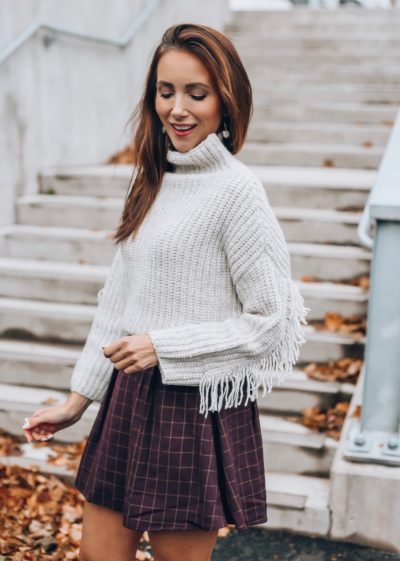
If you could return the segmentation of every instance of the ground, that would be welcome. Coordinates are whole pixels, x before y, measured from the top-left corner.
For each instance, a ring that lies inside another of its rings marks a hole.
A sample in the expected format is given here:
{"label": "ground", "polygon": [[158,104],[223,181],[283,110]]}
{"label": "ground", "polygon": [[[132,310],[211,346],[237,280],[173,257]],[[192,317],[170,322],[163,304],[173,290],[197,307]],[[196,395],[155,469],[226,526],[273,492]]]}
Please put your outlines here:
{"label": "ground", "polygon": [[371,548],[342,542],[333,542],[319,538],[301,536],[286,532],[268,530],[260,528],[252,528],[239,532],[233,529],[227,537],[218,539],[211,561],[400,561],[400,555]]}

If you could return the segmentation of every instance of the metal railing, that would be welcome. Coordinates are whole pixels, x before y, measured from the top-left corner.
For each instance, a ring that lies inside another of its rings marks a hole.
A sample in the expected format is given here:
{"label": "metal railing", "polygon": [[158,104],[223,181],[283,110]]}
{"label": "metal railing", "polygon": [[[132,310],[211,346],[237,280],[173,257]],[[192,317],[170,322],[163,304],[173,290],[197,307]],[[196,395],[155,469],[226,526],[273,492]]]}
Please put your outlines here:
{"label": "metal railing", "polygon": [[[371,272],[370,294],[368,305],[368,324],[365,356],[361,420],[353,418],[344,458],[349,460],[371,462],[400,466],[400,156],[400,112],[399,112],[381,163],[378,172],[377,178],[369,196],[359,227],[360,241],[373,249]],[[374,240],[369,235],[369,230],[373,222],[375,227]]]}
{"label": "metal railing", "polygon": [[162,0],[149,0],[144,9],[135,18],[128,28],[119,39],[112,39],[102,36],[93,35],[72,30],[61,26],[38,22],[30,26],[4,47],[0,53],[0,65],[39,32],[43,31],[56,34],[55,35],[73,38],[94,43],[106,45],[114,48],[125,49],[133,40],[137,32],[157,8]]}

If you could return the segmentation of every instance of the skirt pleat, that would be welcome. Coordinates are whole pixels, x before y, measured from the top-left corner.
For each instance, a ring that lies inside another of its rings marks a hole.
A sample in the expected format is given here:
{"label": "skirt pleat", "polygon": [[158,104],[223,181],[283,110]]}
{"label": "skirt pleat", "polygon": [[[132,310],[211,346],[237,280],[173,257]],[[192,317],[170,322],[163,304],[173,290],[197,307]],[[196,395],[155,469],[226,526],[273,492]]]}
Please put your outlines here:
{"label": "skirt pleat", "polygon": [[200,395],[198,386],[167,385],[162,383],[158,365],[135,373],[128,373],[114,368],[108,389],[102,401],[82,455],[74,485],[88,501],[123,513],[123,526],[142,531],[171,530],[218,529],[230,524],[235,525],[238,530],[267,521],[267,512],[263,447],[257,401],[216,412],[209,412],[207,418],[199,413]]}

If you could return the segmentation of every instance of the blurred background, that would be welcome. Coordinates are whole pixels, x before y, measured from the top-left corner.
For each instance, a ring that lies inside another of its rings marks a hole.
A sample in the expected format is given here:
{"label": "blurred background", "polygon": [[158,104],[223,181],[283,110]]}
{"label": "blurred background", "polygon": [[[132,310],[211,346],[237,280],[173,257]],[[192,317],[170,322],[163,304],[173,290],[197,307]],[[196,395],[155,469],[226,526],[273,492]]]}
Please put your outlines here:
{"label": "blurred background", "polygon": [[[185,22],[202,23],[224,31],[235,44],[249,74],[254,93],[254,114],[245,144],[237,156],[261,178],[269,200],[285,234],[291,255],[292,273],[310,310],[306,341],[292,378],[259,401],[264,442],[269,521],[260,530],[288,531],[293,535],[316,537],[400,554],[400,369],[400,226],[400,11],[394,0],[203,0],[199,2],[184,0],[69,0],[0,0],[0,478],[4,507],[0,521],[0,559],[78,559],[83,499],[72,486],[82,450],[100,404],[92,403],[77,424],[57,433],[55,441],[28,444],[22,434],[22,420],[40,407],[65,401],[73,368],[88,333],[115,248],[110,236],[117,224],[133,168],[132,132],[127,122],[143,91],[144,79],[153,52],[167,26]],[[151,559],[151,550],[145,538],[136,559]],[[228,527],[219,533],[222,541],[235,530]]]}

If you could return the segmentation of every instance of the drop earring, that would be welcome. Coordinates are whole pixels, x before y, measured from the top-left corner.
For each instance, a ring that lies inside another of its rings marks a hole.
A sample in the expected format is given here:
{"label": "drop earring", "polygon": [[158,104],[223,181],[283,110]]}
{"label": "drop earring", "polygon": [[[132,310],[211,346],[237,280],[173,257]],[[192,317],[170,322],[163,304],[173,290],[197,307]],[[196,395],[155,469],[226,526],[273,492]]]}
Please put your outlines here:
{"label": "drop earring", "polygon": [[162,133],[164,134],[166,131],[165,127],[163,125],[162,127]]}
{"label": "drop earring", "polygon": [[225,121],[224,124],[224,130],[223,128],[222,135],[224,139],[225,137],[225,139],[230,137],[230,132],[226,125]]}
{"label": "drop earring", "polygon": [[218,133],[219,138],[222,140],[222,139],[226,139],[230,137],[230,132],[226,125],[225,121],[223,121],[223,126],[224,126],[223,130]]}

